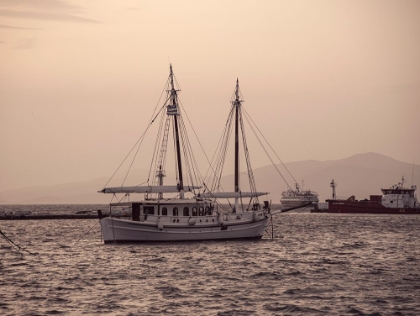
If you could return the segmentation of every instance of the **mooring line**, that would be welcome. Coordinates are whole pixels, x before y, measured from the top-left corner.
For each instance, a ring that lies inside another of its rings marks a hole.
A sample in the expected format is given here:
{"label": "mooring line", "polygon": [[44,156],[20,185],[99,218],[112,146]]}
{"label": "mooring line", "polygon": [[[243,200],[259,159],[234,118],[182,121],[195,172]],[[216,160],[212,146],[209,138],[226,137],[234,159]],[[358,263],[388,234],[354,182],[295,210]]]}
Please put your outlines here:
{"label": "mooring line", "polygon": [[73,245],[74,246],[85,236],[90,232],[92,228],[96,226],[99,222],[100,221],[96,222],[93,226],[89,228],[89,230],[78,239]]}
{"label": "mooring line", "polygon": [[19,249],[21,250],[26,252],[32,255],[37,255],[33,253],[32,253],[29,251],[21,247],[15,243],[0,230],[0,233],[6,240],[7,241],[13,246],[14,246],[18,249],[12,248],[16,251],[22,256],[23,256],[23,253],[19,251]]}

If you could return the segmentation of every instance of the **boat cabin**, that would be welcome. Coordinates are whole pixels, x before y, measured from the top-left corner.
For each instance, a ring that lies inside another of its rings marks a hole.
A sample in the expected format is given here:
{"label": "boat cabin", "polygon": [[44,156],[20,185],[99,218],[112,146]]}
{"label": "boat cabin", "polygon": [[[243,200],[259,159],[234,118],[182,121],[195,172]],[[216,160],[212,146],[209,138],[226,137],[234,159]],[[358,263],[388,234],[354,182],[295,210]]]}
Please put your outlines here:
{"label": "boat cabin", "polygon": [[123,206],[131,208],[131,216],[133,221],[137,221],[146,220],[148,215],[155,215],[165,217],[165,216],[172,217],[186,217],[209,216],[214,215],[217,211],[214,206],[210,201],[199,201],[193,200],[189,201],[181,200],[177,201],[169,200],[167,202],[159,200],[161,201],[146,201],[122,203],[117,203],[110,206],[116,207]]}
{"label": "boat cabin", "polygon": [[399,194],[397,195],[404,194],[404,195],[406,194],[410,196],[410,197],[414,197],[414,193],[416,189],[400,188],[392,188],[388,189],[382,189],[382,191],[384,195],[393,194]]}
{"label": "boat cabin", "polygon": [[381,204],[388,208],[414,208],[418,207],[418,202],[415,195],[416,187],[414,184],[411,188],[404,188],[401,184],[390,187],[389,189],[381,189],[383,193]]}

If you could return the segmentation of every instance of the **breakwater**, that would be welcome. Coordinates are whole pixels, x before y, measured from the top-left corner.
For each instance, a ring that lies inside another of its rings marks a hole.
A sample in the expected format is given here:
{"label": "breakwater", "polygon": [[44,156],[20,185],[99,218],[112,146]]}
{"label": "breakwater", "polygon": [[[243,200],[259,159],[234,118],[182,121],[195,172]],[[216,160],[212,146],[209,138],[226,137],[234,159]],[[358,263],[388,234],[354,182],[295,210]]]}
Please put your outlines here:
{"label": "breakwater", "polygon": [[[7,214],[5,215],[0,215],[0,220],[44,220],[65,219],[98,219],[98,214],[35,214],[23,215]],[[125,215],[113,215],[113,217],[128,217]],[[107,217],[110,215],[108,214],[103,214],[102,217]]]}

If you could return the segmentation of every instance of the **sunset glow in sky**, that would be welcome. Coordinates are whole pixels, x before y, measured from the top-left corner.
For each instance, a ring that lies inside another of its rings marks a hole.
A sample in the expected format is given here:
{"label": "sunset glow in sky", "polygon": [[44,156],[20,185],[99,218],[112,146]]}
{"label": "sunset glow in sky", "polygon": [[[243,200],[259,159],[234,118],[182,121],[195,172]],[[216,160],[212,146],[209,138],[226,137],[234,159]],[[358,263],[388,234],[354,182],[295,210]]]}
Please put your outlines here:
{"label": "sunset glow in sky", "polygon": [[[209,156],[214,152],[228,114],[231,96],[238,77],[245,101],[244,106],[283,161],[341,159],[358,153],[375,152],[406,162],[420,164],[420,0],[337,1],[238,1],[162,1],[0,0],[0,191],[38,185],[49,185],[88,180],[111,175],[142,133],[157,103],[169,73],[170,62],[181,88],[180,100]],[[252,152],[253,167],[259,167],[270,164],[261,150]],[[143,150],[153,149],[154,135]]]}

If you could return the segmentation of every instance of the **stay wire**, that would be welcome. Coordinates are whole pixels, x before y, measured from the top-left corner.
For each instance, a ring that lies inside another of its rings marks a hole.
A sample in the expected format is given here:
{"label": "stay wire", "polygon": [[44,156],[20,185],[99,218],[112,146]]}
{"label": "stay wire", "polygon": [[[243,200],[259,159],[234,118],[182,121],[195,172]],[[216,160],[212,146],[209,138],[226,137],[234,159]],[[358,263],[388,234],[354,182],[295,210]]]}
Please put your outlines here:
{"label": "stay wire", "polygon": [[[165,116],[164,112],[162,112],[159,126],[158,130],[159,130],[157,135],[155,143],[155,147],[153,151],[153,155],[151,160],[147,182],[149,182],[152,171],[153,168],[155,171],[158,163],[158,156],[159,148],[161,147],[161,143],[160,138],[161,138],[161,134],[163,123]],[[153,181],[152,181],[153,183],[155,182]]]}
{"label": "stay wire", "polygon": [[194,183],[193,176],[193,172],[195,175],[193,164],[192,166],[191,156],[189,152],[188,143],[188,139],[185,131],[185,127],[182,120],[181,116],[179,116],[179,121],[178,119],[180,134],[180,136],[182,144],[182,151],[184,156],[184,160],[186,168],[186,183],[188,187],[189,183],[191,183],[192,187]]}
{"label": "stay wire", "polygon": [[[194,187],[194,184],[198,184],[202,182],[202,177],[198,167],[198,164],[193,153],[191,144],[189,140],[187,130],[184,122],[181,116],[180,117],[180,128],[181,132],[184,151],[184,156],[186,156],[186,159],[188,166],[187,172],[188,171],[191,183],[191,186]],[[195,194],[195,190],[193,187],[193,191]]]}
{"label": "stay wire", "polygon": [[[129,168],[124,179],[123,184],[124,184],[126,179],[128,175],[131,170],[132,166],[139,151],[141,145],[144,139],[144,136],[142,140],[139,144],[137,148],[137,150],[133,158]],[[165,106],[166,105],[163,105],[156,116],[155,116],[154,120],[150,123],[149,128],[151,125]],[[147,128],[146,132],[148,130]],[[145,136],[145,133],[144,134]]]}
{"label": "stay wire", "polygon": [[[162,137],[162,131],[164,139],[165,137],[167,127],[169,130],[171,123],[170,116],[162,112],[160,124],[157,135],[155,145],[149,171],[148,178],[147,182],[149,183],[151,175],[152,170],[158,170],[159,164],[163,165],[162,171],[165,171],[166,157],[167,143],[167,139],[165,145],[164,141],[165,141]],[[167,102],[171,99],[170,84],[170,76],[168,78],[166,86],[167,96],[163,106],[167,106]],[[159,181],[157,177],[151,183],[158,185]],[[161,153],[159,156],[159,152]],[[162,157],[162,161],[160,161]]]}
{"label": "stay wire", "polygon": [[[270,143],[268,141],[255,123],[250,116],[246,111],[244,108],[244,110],[247,117],[248,117],[259,132],[260,134],[268,145],[272,151],[281,163],[285,169],[289,174],[295,182],[296,184],[297,182],[296,180],[291,173],[280,158],[272,147]],[[286,181],[287,186],[290,188],[291,188],[288,184]]]}
{"label": "stay wire", "polygon": [[[193,132],[199,144],[201,149],[205,156],[208,164],[209,164],[210,167],[208,168],[212,167],[212,165],[207,155],[199,138],[189,118],[187,113],[184,108],[181,101],[179,101],[179,104],[183,111],[182,111],[185,115],[189,124],[190,125]],[[200,175],[203,181],[204,181],[205,177],[206,179],[207,173],[206,175],[203,179],[202,175]]]}
{"label": "stay wire", "polygon": [[[159,114],[165,105],[167,101],[166,100],[164,104],[162,107],[158,112],[156,115],[154,115],[159,104],[166,87],[167,87],[169,78],[168,78],[163,90],[162,91],[158,101],[155,107],[151,118],[146,129],[140,137],[118,167],[104,186],[103,188],[105,188],[113,178],[127,159],[131,153],[140,141],[142,142],[146,133],[150,127],[154,122],[156,118]],[[139,148],[141,144],[142,143],[140,143]]]}
{"label": "stay wire", "polygon": [[[180,99],[178,103],[181,109],[187,120],[199,144],[201,149],[204,154],[209,165],[205,176],[204,177],[200,174],[201,179],[204,187],[204,191],[207,190],[211,195],[211,191],[213,191],[212,187],[216,187],[215,183],[217,182],[220,184],[217,186],[221,187],[220,182],[220,176],[218,181],[216,181],[218,172],[217,173],[218,168],[213,166],[213,162],[218,161],[217,154],[217,149],[212,157],[211,161],[210,161],[196,132],[193,125],[190,120],[186,111]],[[226,129],[229,129],[228,126],[231,121],[230,117],[232,112],[231,112],[225,124],[225,127],[221,137],[220,138],[217,147],[218,148],[223,146],[222,142],[225,137],[226,133]],[[214,175],[212,184],[210,189],[205,183],[206,180],[210,170],[212,170],[213,175]],[[223,205],[216,200],[215,200],[217,204]],[[184,128],[186,129],[184,121],[183,123]],[[226,145],[225,147],[225,153],[226,155]],[[195,161],[195,156],[193,156],[193,157]],[[198,166],[197,168],[198,172],[199,172]],[[229,205],[231,205],[229,201]]]}
{"label": "stay wire", "polygon": [[[252,168],[251,163],[250,153],[249,152],[245,134],[245,128],[242,115],[242,105],[239,109],[239,121],[241,129],[242,135],[242,139],[244,150],[245,158],[246,160],[249,185],[252,193],[256,193],[256,187],[255,180]],[[256,201],[256,203],[259,203],[259,199],[256,195],[255,197],[250,199]]]}
{"label": "stay wire", "polygon": [[[204,177],[200,174],[201,180],[200,180],[203,184],[205,183],[210,170],[212,170],[213,176],[213,183],[215,178],[216,180],[217,178],[217,172],[214,168],[213,163],[216,158],[217,150],[215,152],[212,157],[211,162],[209,159],[197,134],[195,130],[193,125],[190,120],[187,113],[184,108],[181,101],[179,99],[179,103],[190,125],[199,144],[201,149],[205,156],[208,164],[209,164],[209,166],[206,173]],[[221,143],[224,138],[225,132],[226,131],[224,131],[218,142],[217,147],[222,146]],[[229,122],[229,117],[225,125],[226,130],[226,126]],[[219,187],[221,187],[220,182],[219,180]],[[197,166],[197,170],[199,170],[198,168]],[[206,188],[208,189],[207,185]]]}
{"label": "stay wire", "polygon": [[[213,162],[215,159],[217,153],[217,149],[215,152],[212,157],[211,162],[209,159],[198,136],[189,118],[187,113],[184,108],[181,102],[179,102],[182,109],[190,125],[199,144],[201,149],[205,156],[208,164],[209,164],[206,174],[204,177],[200,174],[201,180],[204,184],[207,178],[207,176],[210,170],[214,171],[213,172],[214,176],[216,176],[217,172],[213,166]],[[223,135],[219,140],[217,147],[218,148],[223,138]],[[205,185],[205,190],[208,189],[207,185],[206,187]],[[197,170],[199,170],[198,168],[197,166]],[[195,161],[195,156],[194,159]]]}
{"label": "stay wire", "polygon": [[[216,168],[215,175],[212,182],[211,189],[213,191],[219,191],[224,188],[220,184],[224,166],[228,150],[230,138],[232,134],[233,124],[233,120],[234,106],[232,106],[230,111],[228,117],[224,131],[221,138],[219,153],[217,157],[215,162]],[[231,208],[232,205],[229,199],[226,200]]]}
{"label": "stay wire", "polygon": [[189,157],[192,169],[191,171],[194,173],[194,178],[196,182],[202,182],[202,176],[198,167],[198,163],[195,157],[189,137],[188,138],[187,128],[185,124],[183,119],[181,119],[181,129],[183,136],[184,134],[183,139],[185,144],[186,150]]}
{"label": "stay wire", "polygon": [[234,106],[232,106],[232,108],[229,114],[228,120],[228,124],[224,136],[224,141],[222,144],[221,152],[217,162],[218,178],[216,179],[217,183],[214,184],[219,188],[220,184],[224,166],[229,147],[229,144],[233,129]]}
{"label": "stay wire", "polygon": [[100,221],[96,222],[93,226],[90,227],[88,231],[79,238],[73,245],[74,246],[85,236],[89,233],[92,228],[96,226],[99,222]]}
{"label": "stay wire", "polygon": [[[250,119],[247,113],[245,112],[246,113],[245,118],[250,124],[251,129],[259,142],[262,148],[273,165],[288,187],[291,188],[287,181],[284,177],[280,171],[277,167],[277,166],[274,162],[264,146],[254,129],[254,128],[249,120]],[[261,135],[264,137],[262,134]]]}

